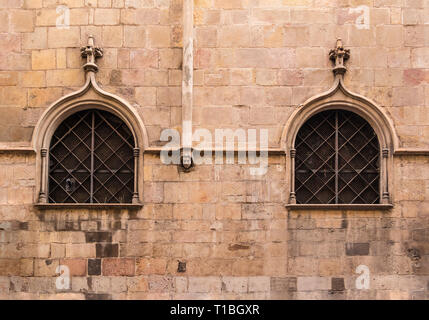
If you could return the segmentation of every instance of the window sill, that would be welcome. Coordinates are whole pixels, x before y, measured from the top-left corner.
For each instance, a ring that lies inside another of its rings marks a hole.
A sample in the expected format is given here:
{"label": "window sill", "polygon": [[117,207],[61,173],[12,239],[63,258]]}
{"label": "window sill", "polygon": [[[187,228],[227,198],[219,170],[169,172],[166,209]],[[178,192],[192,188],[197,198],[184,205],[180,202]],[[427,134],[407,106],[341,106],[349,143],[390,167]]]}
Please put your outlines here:
{"label": "window sill", "polygon": [[367,211],[378,210],[389,210],[393,208],[393,204],[289,204],[285,207],[290,210],[363,210]]}
{"label": "window sill", "polygon": [[111,209],[122,209],[137,210],[143,207],[143,204],[137,203],[138,204],[132,203],[105,203],[107,204],[95,203],[92,204],[88,203],[35,203],[35,207],[42,210],[57,209],[98,209],[102,210]]}

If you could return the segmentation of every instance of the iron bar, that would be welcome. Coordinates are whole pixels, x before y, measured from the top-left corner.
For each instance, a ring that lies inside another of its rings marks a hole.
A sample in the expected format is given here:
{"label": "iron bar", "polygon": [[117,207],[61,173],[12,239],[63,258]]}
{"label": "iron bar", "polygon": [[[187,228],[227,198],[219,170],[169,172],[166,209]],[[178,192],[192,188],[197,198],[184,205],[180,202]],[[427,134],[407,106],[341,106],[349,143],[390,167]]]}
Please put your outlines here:
{"label": "iron bar", "polygon": [[137,164],[135,156],[134,141],[132,133],[122,120],[106,111],[96,110],[85,110],[72,115],[59,126],[53,136],[50,148],[51,163],[49,173],[49,190],[48,201],[52,203],[131,203],[138,194],[136,183],[137,179],[136,172]]}
{"label": "iron bar", "polygon": [[335,203],[338,204],[338,111],[335,111]]}
{"label": "iron bar", "polygon": [[291,182],[291,197],[293,189],[298,203],[323,203],[328,204],[377,203],[380,199],[380,190],[376,190],[375,184],[380,182],[380,169],[379,165],[380,149],[375,132],[365,120],[356,114],[343,110],[328,110],[315,115],[302,126],[296,138],[296,157],[291,162],[297,161],[292,168],[295,174],[294,186]]}
{"label": "iron bar", "polygon": [[95,115],[93,111],[91,114],[91,168],[90,193],[90,203],[93,203],[94,191],[94,154],[95,136],[95,129],[94,131],[95,123]]}

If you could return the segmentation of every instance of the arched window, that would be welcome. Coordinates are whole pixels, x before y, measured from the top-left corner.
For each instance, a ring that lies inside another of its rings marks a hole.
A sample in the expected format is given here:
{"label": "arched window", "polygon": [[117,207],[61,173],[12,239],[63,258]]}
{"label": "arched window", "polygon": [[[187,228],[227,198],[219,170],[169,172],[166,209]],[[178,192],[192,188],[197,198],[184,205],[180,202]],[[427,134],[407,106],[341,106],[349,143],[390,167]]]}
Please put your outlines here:
{"label": "arched window", "polygon": [[357,114],[349,111],[336,109],[319,112],[307,120],[298,131],[295,142],[295,191],[297,204],[380,204],[380,147],[377,135],[369,123]]}
{"label": "arched window", "polygon": [[134,193],[135,165],[136,165],[134,152],[135,144],[133,134],[127,126],[121,119],[109,112],[96,109],[90,109],[74,113],[62,122],[55,131],[50,142],[49,155],[48,203],[132,203]]}
{"label": "arched window", "polygon": [[308,99],[297,107],[287,121],[282,136],[282,144],[290,160],[286,163],[290,175],[288,209],[293,210],[329,209],[338,210],[388,210],[394,207],[391,193],[393,177],[393,154],[400,144],[392,122],[385,110],[373,101],[347,89],[344,83],[344,75],[347,70],[344,64],[350,57],[350,50],[344,48],[341,39],[337,39],[336,47],[328,53],[333,64],[334,82],[331,88]]}
{"label": "arched window", "polygon": [[126,101],[120,97],[105,91],[97,84],[96,75],[99,69],[95,61],[103,56],[103,49],[95,46],[93,37],[89,36],[87,46],[81,48],[81,56],[87,59],[84,67],[86,82],[82,88],[59,99],[49,106],[42,115],[34,129],[32,143],[38,154],[36,159],[37,175],[36,187],[37,201],[34,205],[39,209],[66,208],[126,208],[132,210],[142,208],[140,191],[143,185],[143,160],[140,154],[148,147],[148,138],[146,129],[136,109]]}

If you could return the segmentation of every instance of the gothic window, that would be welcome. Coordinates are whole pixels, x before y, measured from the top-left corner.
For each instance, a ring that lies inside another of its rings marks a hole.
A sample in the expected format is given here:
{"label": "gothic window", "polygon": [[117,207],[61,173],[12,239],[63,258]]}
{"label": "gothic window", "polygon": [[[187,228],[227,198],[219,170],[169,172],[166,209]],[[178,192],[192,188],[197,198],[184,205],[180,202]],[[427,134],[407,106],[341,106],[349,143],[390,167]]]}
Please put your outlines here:
{"label": "gothic window", "polygon": [[296,157],[295,164],[295,191],[297,204],[375,204],[380,203],[380,145],[376,134],[368,122],[358,115],[352,112],[343,110],[327,110],[316,114],[307,120],[298,131],[295,142]]}
{"label": "gothic window", "polygon": [[109,112],[96,109],[91,109],[74,113],[63,121],[58,127],[54,133],[50,143],[49,156],[48,203],[95,203],[131,203],[135,194],[134,188],[135,170],[135,144],[133,134],[127,126],[121,119]]}

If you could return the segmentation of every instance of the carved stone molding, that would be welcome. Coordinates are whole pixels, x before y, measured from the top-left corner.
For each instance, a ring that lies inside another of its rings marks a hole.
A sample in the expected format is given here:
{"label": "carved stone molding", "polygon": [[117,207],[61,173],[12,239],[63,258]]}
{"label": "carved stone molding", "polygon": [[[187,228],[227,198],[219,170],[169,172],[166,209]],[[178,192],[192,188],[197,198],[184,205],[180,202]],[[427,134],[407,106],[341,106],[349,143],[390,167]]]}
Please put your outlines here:
{"label": "carved stone molding", "polygon": [[337,40],[336,48],[330,51],[329,57],[334,63],[333,71],[334,73],[334,82],[332,87],[327,91],[310,98],[297,108],[288,119],[282,134],[281,145],[289,157],[288,166],[288,178],[290,182],[289,203],[294,205],[296,200],[294,184],[295,180],[294,164],[295,160],[294,152],[295,148],[295,139],[299,130],[304,123],[315,114],[326,110],[339,109],[347,110],[356,113],[366,120],[372,127],[376,133],[378,138],[381,150],[380,158],[384,160],[380,164],[380,192],[382,205],[392,203],[392,198],[390,192],[393,181],[393,155],[396,149],[398,149],[399,143],[392,121],[384,110],[373,101],[361,95],[352,92],[346,88],[343,77],[346,70],[344,63],[350,56],[350,51],[344,48],[341,40]]}
{"label": "carved stone molding", "polygon": [[[88,41],[88,45],[80,50],[82,55],[87,58],[87,62],[83,67],[86,73],[86,81],[83,87],[76,91],[59,99],[48,107],[39,120],[33,133],[32,145],[37,154],[36,162],[37,174],[36,176],[37,196],[41,203],[46,203],[46,197],[48,186],[47,173],[48,175],[49,153],[50,141],[56,129],[66,118],[75,113],[83,110],[92,109],[98,109],[110,112],[120,118],[126,124],[133,134],[136,150],[144,151],[148,146],[148,138],[146,129],[136,109],[125,100],[113,94],[106,92],[98,85],[95,75],[98,69],[96,63],[96,59],[102,57],[102,49],[94,46],[94,39],[91,35]],[[140,151],[136,151],[135,164],[136,162],[135,171],[136,177],[133,204],[139,204],[142,200],[142,194],[138,191],[143,189],[143,157],[140,157]],[[46,150],[47,155],[43,157],[44,150]]]}
{"label": "carved stone molding", "polygon": [[86,72],[92,71],[93,72],[98,72],[98,67],[95,62],[96,62],[96,59],[103,57],[103,49],[98,47],[94,47],[94,38],[91,34],[88,39],[88,45],[84,47],[81,48],[81,55],[82,57],[87,59],[87,62],[83,67]]}
{"label": "carved stone molding", "polygon": [[339,75],[344,75],[344,74],[347,70],[344,64],[350,57],[350,49],[344,49],[343,44],[341,39],[337,39],[337,41],[335,49],[330,50],[329,55],[330,60],[332,60],[334,64],[334,68],[333,69],[334,75],[341,74]]}

